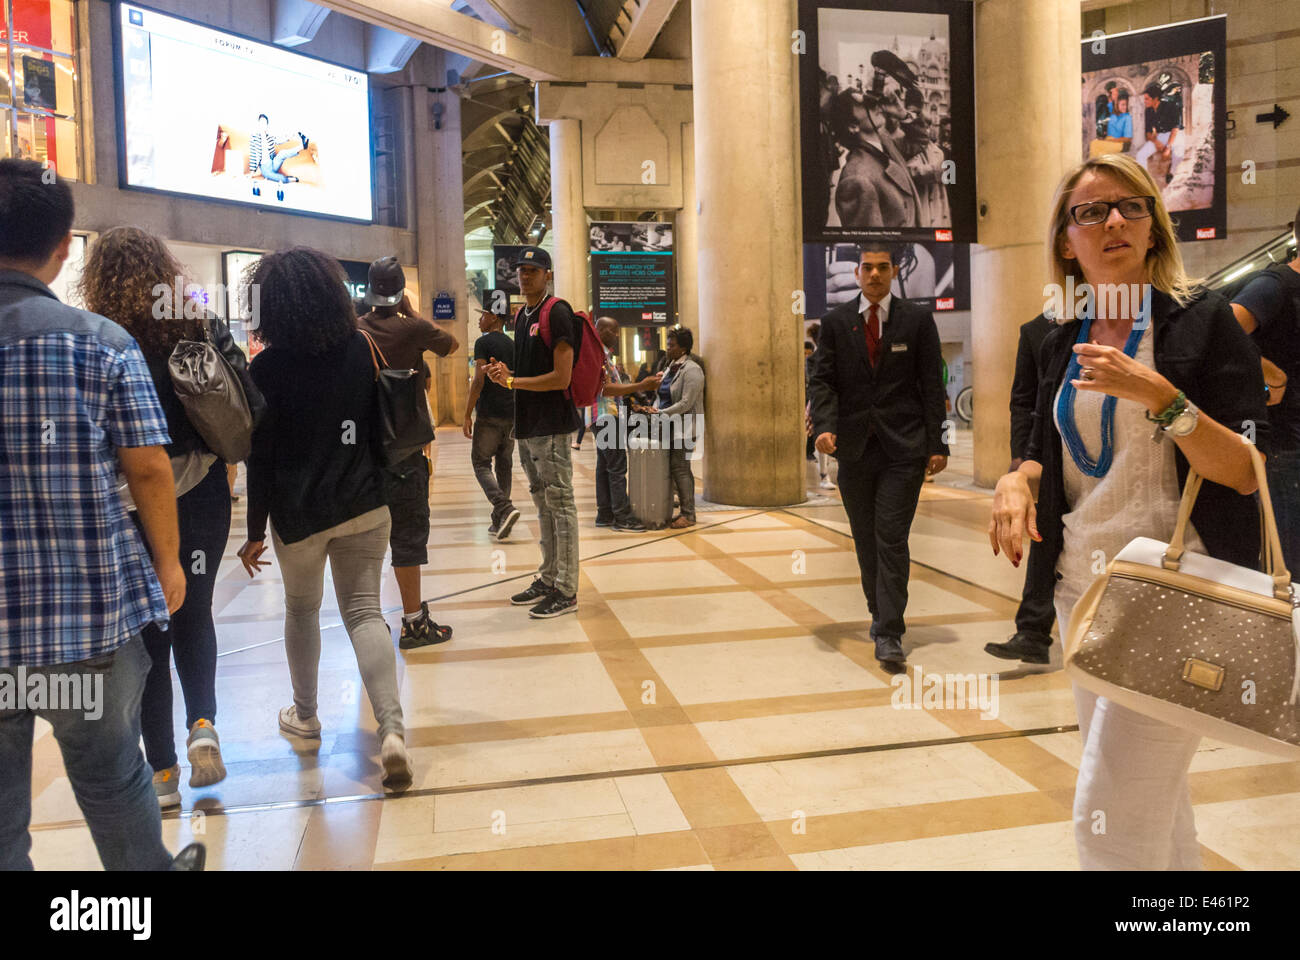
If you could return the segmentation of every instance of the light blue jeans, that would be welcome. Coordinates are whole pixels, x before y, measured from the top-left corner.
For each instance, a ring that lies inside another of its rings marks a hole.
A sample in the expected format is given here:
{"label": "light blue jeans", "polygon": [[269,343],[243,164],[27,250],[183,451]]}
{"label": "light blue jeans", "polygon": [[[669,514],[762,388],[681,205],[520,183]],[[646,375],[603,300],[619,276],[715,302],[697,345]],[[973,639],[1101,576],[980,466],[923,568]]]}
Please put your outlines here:
{"label": "light blue jeans", "polygon": [[[31,762],[35,716],[50,721],[74,792],[105,870],[170,870],[172,860],[162,842],[160,810],[152,784],[152,773],[140,748],[142,694],[152,661],[138,635],[109,655],[78,663],[27,668],[27,674],[63,675],[102,674],[101,715],[92,719],[76,709],[0,709],[0,870],[31,870],[29,825],[31,810]],[[0,672],[14,674],[17,668],[5,667]]]}
{"label": "light blue jeans", "polygon": [[301,148],[296,147],[283,151],[278,151],[263,160],[260,169],[261,174],[265,179],[281,183],[289,183],[290,177],[281,173],[280,169],[285,161],[301,153]]}
{"label": "light blue jeans", "polygon": [[571,434],[558,434],[517,440],[521,462],[529,481],[529,489],[538,511],[542,561],[537,575],[545,585],[555,587],[566,596],[576,596],[578,586],[579,554],[578,520],[572,482]]}

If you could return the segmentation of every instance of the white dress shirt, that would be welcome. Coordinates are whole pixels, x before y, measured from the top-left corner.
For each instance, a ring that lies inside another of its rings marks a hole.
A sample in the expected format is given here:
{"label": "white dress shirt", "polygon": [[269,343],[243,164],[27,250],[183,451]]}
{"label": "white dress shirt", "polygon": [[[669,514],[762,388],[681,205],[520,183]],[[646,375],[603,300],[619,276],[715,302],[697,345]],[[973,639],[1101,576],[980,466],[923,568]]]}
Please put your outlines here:
{"label": "white dress shirt", "polygon": [[[892,300],[892,293],[887,293],[880,301],[878,305],[879,309],[878,314],[881,326],[881,334],[883,337],[884,326],[890,315],[890,307]],[[864,323],[868,322],[871,303],[864,293],[859,295],[859,313]]]}

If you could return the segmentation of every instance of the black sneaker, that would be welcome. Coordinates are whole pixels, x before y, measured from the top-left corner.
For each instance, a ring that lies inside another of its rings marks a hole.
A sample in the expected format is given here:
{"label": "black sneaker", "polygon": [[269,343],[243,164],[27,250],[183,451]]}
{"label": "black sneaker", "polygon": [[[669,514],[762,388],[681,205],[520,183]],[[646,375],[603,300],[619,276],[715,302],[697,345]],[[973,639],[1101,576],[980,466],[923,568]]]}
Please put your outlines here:
{"label": "black sneaker", "polygon": [[595,521],[595,526],[599,528],[607,528],[615,526],[615,521],[597,518]]}
{"label": "black sneaker", "polygon": [[520,517],[520,510],[512,508],[501,521],[499,527],[498,531],[495,535],[499,541],[503,541],[507,539],[513,527]]}
{"label": "black sneaker", "polygon": [[452,638],[452,627],[439,625],[431,619],[426,601],[421,603],[421,615],[414,621],[403,620],[401,635],[399,639],[399,648],[408,649],[446,642]]}
{"label": "black sneaker", "polygon": [[1024,662],[1034,664],[1048,664],[1050,660],[1050,649],[1051,641],[1049,636],[1046,643],[1022,633],[1018,632],[1005,642],[990,642],[985,645],[984,650],[991,655],[1004,659],[1019,659]]}
{"label": "black sneaker", "polygon": [[499,532],[499,525],[495,523],[490,525],[488,529],[489,536],[494,538],[498,536]]}
{"label": "black sneaker", "polygon": [[613,527],[616,532],[646,532],[646,525],[634,516],[625,520],[617,521],[614,523]]}
{"label": "black sneaker", "polygon": [[545,584],[540,578],[534,580],[532,584],[524,591],[515,595],[510,598],[512,605],[533,605],[551,596],[554,591],[553,587]]}
{"label": "black sneaker", "polygon": [[530,618],[540,619],[557,617],[564,614],[576,612],[577,606],[577,596],[566,596],[556,590],[546,599],[532,608],[529,613]]}

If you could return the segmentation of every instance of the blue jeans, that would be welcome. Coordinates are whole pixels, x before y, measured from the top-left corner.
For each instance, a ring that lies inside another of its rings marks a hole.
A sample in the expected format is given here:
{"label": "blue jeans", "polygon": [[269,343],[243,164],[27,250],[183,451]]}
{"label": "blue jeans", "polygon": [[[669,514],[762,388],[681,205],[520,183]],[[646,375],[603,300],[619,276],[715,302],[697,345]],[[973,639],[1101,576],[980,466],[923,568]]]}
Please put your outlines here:
{"label": "blue jeans", "polygon": [[571,434],[558,434],[518,440],[521,462],[529,481],[529,489],[538,511],[542,560],[537,576],[545,585],[554,587],[567,597],[576,596],[578,585],[579,553],[578,522],[572,482]]}
{"label": "blue jeans", "polygon": [[290,177],[279,172],[285,161],[301,153],[301,148],[296,147],[288,150],[275,152],[261,162],[260,172],[265,179],[281,183],[289,183]]}
{"label": "blue jeans", "polygon": [[[170,870],[171,858],[162,842],[160,813],[149,768],[140,749],[140,702],[151,660],[138,636],[108,655],[79,663],[26,668],[29,677],[38,670],[45,674],[103,675],[99,706],[103,715],[89,720],[84,710],[0,709],[0,870],[30,870],[31,760],[35,716],[39,715],[52,725],[74,793],[106,870]],[[0,673],[16,674],[16,667],[2,667]]]}
{"label": "blue jeans", "polygon": [[1286,565],[1296,579],[1300,579],[1300,525],[1300,450],[1283,450],[1271,454],[1266,461],[1266,471],[1272,503]]}
{"label": "blue jeans", "polygon": [[[146,684],[142,704],[142,728],[147,758],[153,771],[167,770],[178,763],[173,725],[173,693],[170,665],[173,656],[186,707],[186,731],[201,718],[215,724],[217,707],[215,685],[217,657],[217,639],[212,613],[213,593],[218,569],[231,526],[231,504],[225,463],[218,458],[204,480],[177,500],[180,541],[180,560],[186,575],[186,595],[184,605],[172,615],[169,630],[163,631],[155,624],[146,625],[141,635],[153,663]],[[139,524],[136,511],[130,515]]]}

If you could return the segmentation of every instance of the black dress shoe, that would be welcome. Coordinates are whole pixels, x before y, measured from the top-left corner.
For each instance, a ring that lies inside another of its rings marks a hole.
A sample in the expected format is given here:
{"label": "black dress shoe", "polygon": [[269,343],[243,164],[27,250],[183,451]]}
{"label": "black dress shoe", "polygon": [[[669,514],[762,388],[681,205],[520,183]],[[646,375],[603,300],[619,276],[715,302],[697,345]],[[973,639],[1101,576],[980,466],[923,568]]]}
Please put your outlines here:
{"label": "black dress shoe", "polygon": [[992,642],[985,644],[984,651],[998,658],[1013,660],[1018,659],[1030,664],[1048,664],[1050,660],[1050,636],[1045,643],[1026,634],[1018,632],[1005,642]]}
{"label": "black dress shoe", "polygon": [[874,637],[876,659],[884,663],[904,663],[906,658],[899,638],[888,636]]}
{"label": "black dress shoe", "polygon": [[205,845],[196,842],[188,845],[179,852],[173,859],[171,869],[177,871],[199,872],[204,870],[206,858]]}

